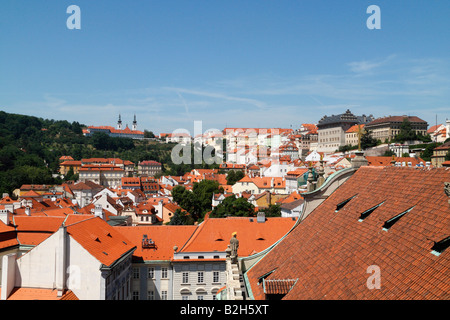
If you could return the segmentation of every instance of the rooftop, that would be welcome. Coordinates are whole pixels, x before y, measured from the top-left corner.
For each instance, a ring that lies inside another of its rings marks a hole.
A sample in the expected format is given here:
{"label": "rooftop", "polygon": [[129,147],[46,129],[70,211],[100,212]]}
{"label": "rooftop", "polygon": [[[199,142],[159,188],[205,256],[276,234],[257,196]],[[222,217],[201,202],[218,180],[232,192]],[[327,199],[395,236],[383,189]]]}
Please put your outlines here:
{"label": "rooftop", "polygon": [[[444,181],[450,181],[450,170],[442,168],[435,169],[423,168],[391,167],[362,167],[301,222],[274,248],[247,272],[252,294],[256,299],[265,299],[262,286],[257,284],[267,280],[276,280],[299,279],[283,299],[450,299],[450,250],[445,250],[445,240],[450,236],[450,209],[449,198],[444,191]],[[366,285],[370,274],[366,272],[370,266],[378,266],[381,271],[381,290],[370,290]]]}

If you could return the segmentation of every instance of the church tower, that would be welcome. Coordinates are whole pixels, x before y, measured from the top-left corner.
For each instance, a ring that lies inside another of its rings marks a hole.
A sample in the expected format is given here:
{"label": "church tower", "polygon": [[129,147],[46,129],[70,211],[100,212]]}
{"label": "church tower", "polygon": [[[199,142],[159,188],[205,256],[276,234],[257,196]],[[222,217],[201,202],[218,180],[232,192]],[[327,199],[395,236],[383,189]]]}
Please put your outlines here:
{"label": "church tower", "polygon": [[134,120],[132,126],[132,130],[135,131],[137,130],[137,126],[136,115],[134,115]]}
{"label": "church tower", "polygon": [[117,125],[117,130],[122,130],[122,123],[121,116],[119,113],[119,119]]}

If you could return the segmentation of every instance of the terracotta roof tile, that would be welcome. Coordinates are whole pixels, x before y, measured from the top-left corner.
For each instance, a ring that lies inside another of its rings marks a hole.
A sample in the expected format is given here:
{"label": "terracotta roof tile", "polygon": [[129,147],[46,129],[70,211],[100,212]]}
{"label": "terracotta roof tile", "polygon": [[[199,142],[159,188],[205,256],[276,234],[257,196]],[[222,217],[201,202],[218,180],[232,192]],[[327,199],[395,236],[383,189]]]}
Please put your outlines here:
{"label": "terracotta roof tile", "polygon": [[96,217],[71,224],[66,224],[68,233],[95,258],[104,265],[109,266],[123,255],[134,248],[134,245],[119,232],[100,218]]}
{"label": "terracotta roof tile", "polygon": [[[170,260],[173,256],[173,248],[176,244],[180,249],[192,235],[197,228],[197,226],[137,226],[129,227],[121,226],[119,227],[114,227],[114,229],[128,239],[137,247],[133,254],[133,260],[138,261],[161,260]],[[156,246],[155,248],[143,248],[141,244],[144,234],[155,242]]]}
{"label": "terracotta roof tile", "polygon": [[[362,167],[335,191],[270,252],[247,272],[254,298],[259,299],[266,298],[262,289],[257,280],[272,271],[266,280],[299,279],[284,299],[425,299],[430,296],[439,299],[450,299],[450,250],[445,250],[438,257],[431,252],[432,245],[450,235],[449,197],[444,193],[443,181],[450,181],[450,171],[443,168],[435,169],[428,169],[393,167]],[[381,277],[381,290],[369,290],[366,285],[368,277],[367,268],[374,265],[380,267]],[[386,231],[382,230],[386,222],[408,209],[412,209],[402,216]],[[381,203],[383,203],[364,219],[359,221],[362,212]],[[342,208],[336,206],[351,198]]]}
{"label": "terracotta roof tile", "polygon": [[54,289],[36,288],[27,288],[19,287],[21,288],[16,287],[12,291],[7,300],[80,300],[76,296],[71,290],[65,291],[61,297],[57,297],[58,290]]}
{"label": "terracotta roof tile", "polygon": [[182,248],[181,252],[210,251],[225,251],[228,245],[233,232],[237,232],[237,238],[240,242],[238,252],[238,256],[248,256],[253,253],[265,250],[277,241],[289,231],[296,222],[290,218],[266,218],[265,223],[258,223],[256,218],[229,217],[227,218],[210,218],[205,220],[199,227],[187,244]]}

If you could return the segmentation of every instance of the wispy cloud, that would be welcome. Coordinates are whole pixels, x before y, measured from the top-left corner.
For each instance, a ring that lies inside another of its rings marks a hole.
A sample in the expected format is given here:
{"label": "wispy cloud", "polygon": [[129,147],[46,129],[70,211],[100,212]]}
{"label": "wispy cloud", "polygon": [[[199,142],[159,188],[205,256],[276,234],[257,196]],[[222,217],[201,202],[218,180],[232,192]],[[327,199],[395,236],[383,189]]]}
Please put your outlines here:
{"label": "wispy cloud", "polygon": [[424,117],[437,114],[444,118],[449,117],[450,103],[450,61],[441,59],[410,59],[396,55],[390,55],[385,58],[350,62],[343,65],[344,69],[341,73],[315,74],[300,75],[296,77],[285,77],[270,75],[242,77],[186,86],[152,86],[113,93],[97,93],[89,97],[74,95],[51,93],[26,101],[18,102],[17,107],[27,106],[25,113],[32,114],[34,110],[40,110],[40,116],[50,118],[57,116],[61,119],[74,120],[90,125],[115,125],[119,113],[131,122],[133,113],[137,113],[139,128],[162,132],[171,132],[178,128],[191,128],[195,120],[203,121],[204,129],[211,128],[221,129],[227,126],[263,127],[268,126],[281,127],[298,126],[305,122],[317,122],[324,114],[337,114],[349,108],[354,112],[360,114],[373,114],[377,116],[413,113]]}
{"label": "wispy cloud", "polygon": [[357,73],[367,73],[372,71],[380,67],[384,66],[394,59],[395,59],[396,55],[393,54],[383,59],[379,60],[369,60],[355,61],[347,63],[347,64],[352,72]]}

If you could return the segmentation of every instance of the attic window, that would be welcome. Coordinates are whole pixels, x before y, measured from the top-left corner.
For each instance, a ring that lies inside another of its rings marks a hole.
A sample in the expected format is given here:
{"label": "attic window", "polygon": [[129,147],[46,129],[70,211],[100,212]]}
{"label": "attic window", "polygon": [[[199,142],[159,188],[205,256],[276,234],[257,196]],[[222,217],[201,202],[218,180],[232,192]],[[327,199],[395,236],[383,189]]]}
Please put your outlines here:
{"label": "attic window", "polygon": [[95,240],[95,241],[100,243],[101,242],[99,238],[97,237]]}
{"label": "attic window", "polygon": [[361,222],[366,218],[374,211],[380,206],[384,203],[384,201],[379,204],[367,210],[362,213],[361,214],[361,215],[358,221]]}
{"label": "attic window", "polygon": [[337,204],[335,212],[337,212],[343,208],[347,203],[355,197],[357,196],[355,195],[350,198],[338,204]]}
{"label": "attic window", "polygon": [[447,237],[435,243],[431,249],[432,250],[431,253],[437,256],[438,256],[447,249],[450,245],[450,236]]}
{"label": "attic window", "polygon": [[383,230],[386,231],[388,231],[402,216],[411,211],[414,207],[412,207],[401,213],[386,221],[385,222],[383,226]]}
{"label": "attic window", "polygon": [[109,233],[108,232],[107,236],[112,238],[112,235]]}

